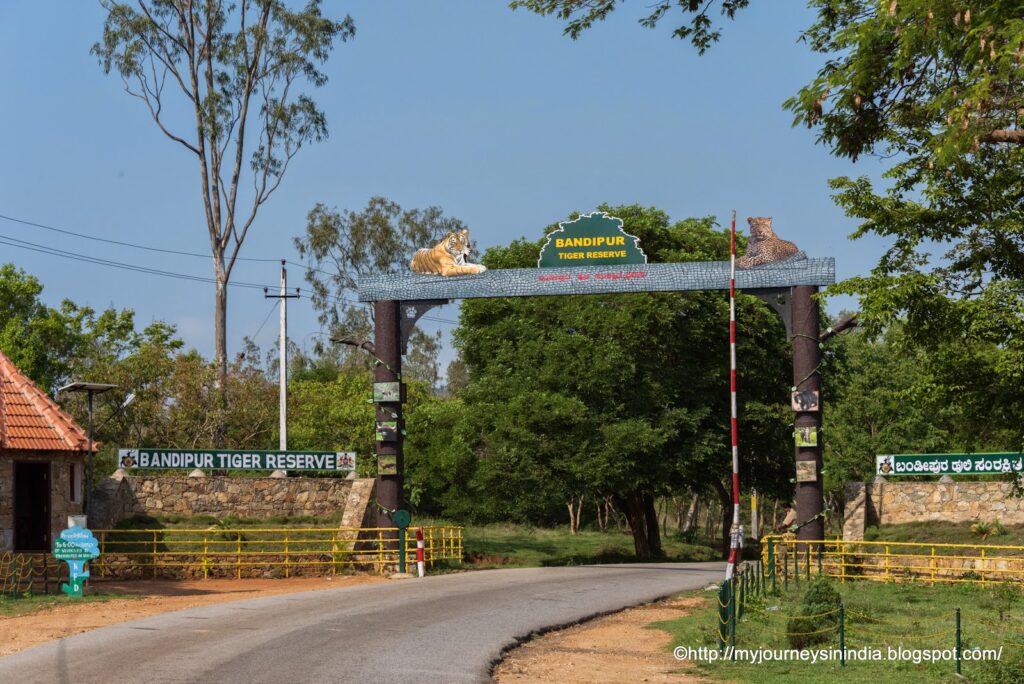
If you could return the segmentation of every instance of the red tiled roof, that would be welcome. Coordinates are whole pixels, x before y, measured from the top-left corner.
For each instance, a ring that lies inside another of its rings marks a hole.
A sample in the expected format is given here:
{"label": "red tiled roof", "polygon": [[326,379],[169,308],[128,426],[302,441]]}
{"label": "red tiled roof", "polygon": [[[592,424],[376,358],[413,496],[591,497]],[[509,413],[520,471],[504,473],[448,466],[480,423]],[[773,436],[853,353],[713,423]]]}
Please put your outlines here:
{"label": "red tiled roof", "polygon": [[87,433],[43,391],[38,387],[13,364],[10,359],[0,352],[0,449],[9,450],[86,451],[88,447]]}

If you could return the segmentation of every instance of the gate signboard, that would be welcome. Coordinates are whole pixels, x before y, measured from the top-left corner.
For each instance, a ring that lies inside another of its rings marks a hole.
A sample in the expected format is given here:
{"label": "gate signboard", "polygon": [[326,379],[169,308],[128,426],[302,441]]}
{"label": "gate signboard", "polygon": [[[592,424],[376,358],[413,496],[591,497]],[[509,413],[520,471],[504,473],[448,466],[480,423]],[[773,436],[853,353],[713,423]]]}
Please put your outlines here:
{"label": "gate signboard", "polygon": [[559,223],[559,228],[548,235],[547,243],[542,248],[538,262],[538,267],[594,266],[640,264],[647,264],[647,257],[639,246],[639,238],[624,232],[622,220],[602,212],[580,215],[576,220]]}
{"label": "gate signboard", "polygon": [[1017,452],[998,452],[1000,453],[916,454],[876,455],[876,474],[885,476],[934,475],[975,475],[1017,473],[1024,473],[1024,454]]}
{"label": "gate signboard", "polygon": [[302,470],[355,471],[355,452],[335,452],[224,450],[188,450],[135,448],[119,450],[118,464],[120,468],[177,469],[269,470]]}

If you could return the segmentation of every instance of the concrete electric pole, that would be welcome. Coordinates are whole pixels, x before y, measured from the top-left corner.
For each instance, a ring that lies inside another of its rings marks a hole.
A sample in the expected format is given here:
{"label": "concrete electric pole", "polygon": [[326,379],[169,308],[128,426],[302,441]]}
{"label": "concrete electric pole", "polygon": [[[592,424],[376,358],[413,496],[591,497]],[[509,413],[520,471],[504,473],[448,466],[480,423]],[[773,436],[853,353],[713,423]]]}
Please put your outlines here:
{"label": "concrete electric pole", "polygon": [[[287,294],[287,283],[286,260],[281,260],[281,273],[280,294],[270,295],[268,288],[264,288],[265,298],[276,298],[280,300],[279,377],[279,419],[280,423],[279,430],[280,434],[279,447],[281,451],[287,451],[287,303],[288,299],[300,297],[298,287],[293,294]],[[275,475],[283,476],[279,471],[275,471]]]}

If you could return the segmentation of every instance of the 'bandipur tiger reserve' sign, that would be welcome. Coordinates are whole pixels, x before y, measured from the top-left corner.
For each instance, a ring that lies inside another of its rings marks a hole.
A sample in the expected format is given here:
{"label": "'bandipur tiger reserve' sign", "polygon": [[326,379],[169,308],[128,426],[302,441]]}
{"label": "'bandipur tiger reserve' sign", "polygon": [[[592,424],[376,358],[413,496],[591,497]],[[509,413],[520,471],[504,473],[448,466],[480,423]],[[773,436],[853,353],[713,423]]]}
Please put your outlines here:
{"label": "'bandipur tiger reserve' sign", "polygon": [[583,215],[572,221],[559,223],[559,228],[549,234],[548,239],[541,251],[538,263],[539,267],[602,266],[609,265],[647,264],[647,257],[639,246],[639,238],[626,233],[623,228],[623,221],[604,212],[595,212]]}

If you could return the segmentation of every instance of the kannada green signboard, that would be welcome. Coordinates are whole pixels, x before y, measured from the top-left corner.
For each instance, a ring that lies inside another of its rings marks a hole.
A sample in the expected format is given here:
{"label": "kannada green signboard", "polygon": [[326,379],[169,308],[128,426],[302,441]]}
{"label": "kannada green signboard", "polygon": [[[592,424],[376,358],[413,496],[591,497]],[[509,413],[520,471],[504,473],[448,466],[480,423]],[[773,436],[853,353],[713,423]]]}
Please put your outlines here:
{"label": "kannada green signboard", "polygon": [[876,474],[886,476],[915,475],[974,475],[1016,473],[1024,473],[1024,453],[1006,453],[946,454],[912,454],[880,455],[876,456]]}
{"label": "kannada green signboard", "polygon": [[355,452],[259,451],[150,449],[137,448],[119,450],[119,468],[179,469],[283,470],[330,470],[351,471],[355,469]]}
{"label": "kannada green signboard", "polygon": [[646,264],[648,259],[639,246],[639,239],[624,232],[622,220],[602,212],[595,212],[590,214],[585,214],[572,221],[560,223],[558,229],[549,234],[548,239],[541,251],[538,263],[539,267],[602,266],[609,265]]}

